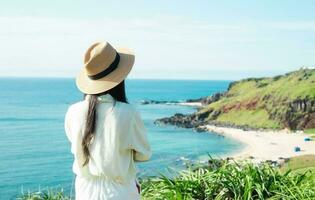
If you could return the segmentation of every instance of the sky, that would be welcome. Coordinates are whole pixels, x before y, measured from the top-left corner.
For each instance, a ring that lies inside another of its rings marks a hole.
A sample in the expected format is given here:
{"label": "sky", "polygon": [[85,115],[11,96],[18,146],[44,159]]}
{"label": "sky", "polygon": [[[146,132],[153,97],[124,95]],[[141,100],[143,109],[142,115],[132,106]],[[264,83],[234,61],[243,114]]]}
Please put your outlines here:
{"label": "sky", "polygon": [[207,0],[182,1],[176,0],[136,0],[130,1],[84,0],[56,0],[52,1],[34,0],[12,0],[8,1],[0,1],[0,76],[60,77],[75,77],[83,65],[83,56],[88,47],[96,41],[107,41],[115,47],[128,47],[136,53],[136,62],[128,78],[155,79],[235,80],[248,77],[258,77],[275,75],[298,69],[303,66],[315,67],[315,0],[263,0],[259,1],[245,0],[223,0],[219,1]]}

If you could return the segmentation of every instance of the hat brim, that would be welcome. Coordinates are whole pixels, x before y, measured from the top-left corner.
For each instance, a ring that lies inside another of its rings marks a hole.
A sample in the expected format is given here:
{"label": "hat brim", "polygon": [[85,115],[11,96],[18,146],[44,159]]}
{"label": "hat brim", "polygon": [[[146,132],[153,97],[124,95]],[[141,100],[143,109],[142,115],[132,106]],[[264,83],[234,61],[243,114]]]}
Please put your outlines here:
{"label": "hat brim", "polygon": [[79,90],[84,93],[87,94],[96,94],[104,92],[111,89],[116,86],[124,80],[127,76],[131,70],[134,64],[135,59],[135,55],[134,54],[131,50],[124,48],[119,48],[121,49],[117,49],[117,52],[120,56],[120,60],[118,65],[116,69],[112,72],[106,76],[100,79],[94,80],[90,79],[87,74],[85,67],[81,70],[76,78],[76,84]]}

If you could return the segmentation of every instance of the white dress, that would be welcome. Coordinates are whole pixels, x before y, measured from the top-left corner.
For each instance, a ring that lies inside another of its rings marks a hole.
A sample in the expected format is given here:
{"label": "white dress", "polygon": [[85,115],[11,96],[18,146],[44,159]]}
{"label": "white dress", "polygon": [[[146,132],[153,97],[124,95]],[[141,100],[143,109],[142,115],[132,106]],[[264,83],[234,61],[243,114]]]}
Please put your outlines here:
{"label": "white dress", "polygon": [[75,186],[75,194],[76,200],[135,200],[140,199],[136,185],[136,177],[137,169],[135,165],[135,161],[146,161],[150,159],[151,155],[151,149],[148,141],[145,127],[139,113],[132,105],[116,101],[111,95],[107,94],[98,97],[98,103],[96,109],[96,120],[95,135],[90,146],[90,161],[83,167],[84,159],[85,161],[81,144],[85,126],[86,116],[88,109],[88,102],[89,94],[84,100],[71,105],[68,109],[65,116],[65,131],[68,138],[71,143],[71,151],[74,156],[73,171],[76,175]]}

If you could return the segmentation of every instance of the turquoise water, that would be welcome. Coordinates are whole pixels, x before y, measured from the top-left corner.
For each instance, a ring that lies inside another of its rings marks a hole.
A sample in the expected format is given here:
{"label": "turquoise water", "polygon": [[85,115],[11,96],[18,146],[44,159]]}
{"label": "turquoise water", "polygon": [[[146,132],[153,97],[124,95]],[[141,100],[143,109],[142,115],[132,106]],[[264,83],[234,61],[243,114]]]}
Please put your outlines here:
{"label": "turquoise water", "polygon": [[[72,156],[70,152],[70,145],[64,133],[63,127],[64,113],[70,104],[82,99],[82,95],[77,91],[73,79],[33,78],[0,78],[0,195],[0,199],[8,199],[13,198],[23,190],[38,190],[38,188],[55,187],[62,187],[69,193],[72,180]],[[126,80],[127,95],[130,102],[136,105],[140,111],[148,132],[149,138],[153,151],[152,160],[138,165],[142,176],[155,174],[159,172],[165,172],[168,167],[180,169],[184,167],[181,158],[196,159],[200,156],[208,153],[219,156],[238,150],[243,147],[239,142],[210,133],[196,133],[189,129],[178,128],[171,126],[157,126],[152,123],[155,119],[172,115],[177,112],[184,113],[194,112],[194,108],[185,106],[160,104],[152,105],[140,105],[139,101],[147,99],[158,100],[182,100],[209,95],[215,92],[226,90],[229,81],[193,81],[147,80]]]}

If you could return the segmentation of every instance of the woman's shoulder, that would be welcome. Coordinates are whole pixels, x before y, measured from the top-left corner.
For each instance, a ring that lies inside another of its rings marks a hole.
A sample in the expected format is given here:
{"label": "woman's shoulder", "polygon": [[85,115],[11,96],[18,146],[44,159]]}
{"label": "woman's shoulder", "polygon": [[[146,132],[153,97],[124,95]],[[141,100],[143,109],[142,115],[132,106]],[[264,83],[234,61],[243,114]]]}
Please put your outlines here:
{"label": "woman's shoulder", "polygon": [[83,100],[76,102],[69,105],[67,110],[67,114],[69,115],[73,113],[79,114],[78,113],[82,111],[83,111],[86,106],[87,106],[87,102]]}
{"label": "woman's shoulder", "polygon": [[124,113],[125,114],[133,115],[137,113],[138,112],[135,105],[128,103],[121,102],[117,102],[119,111]]}

